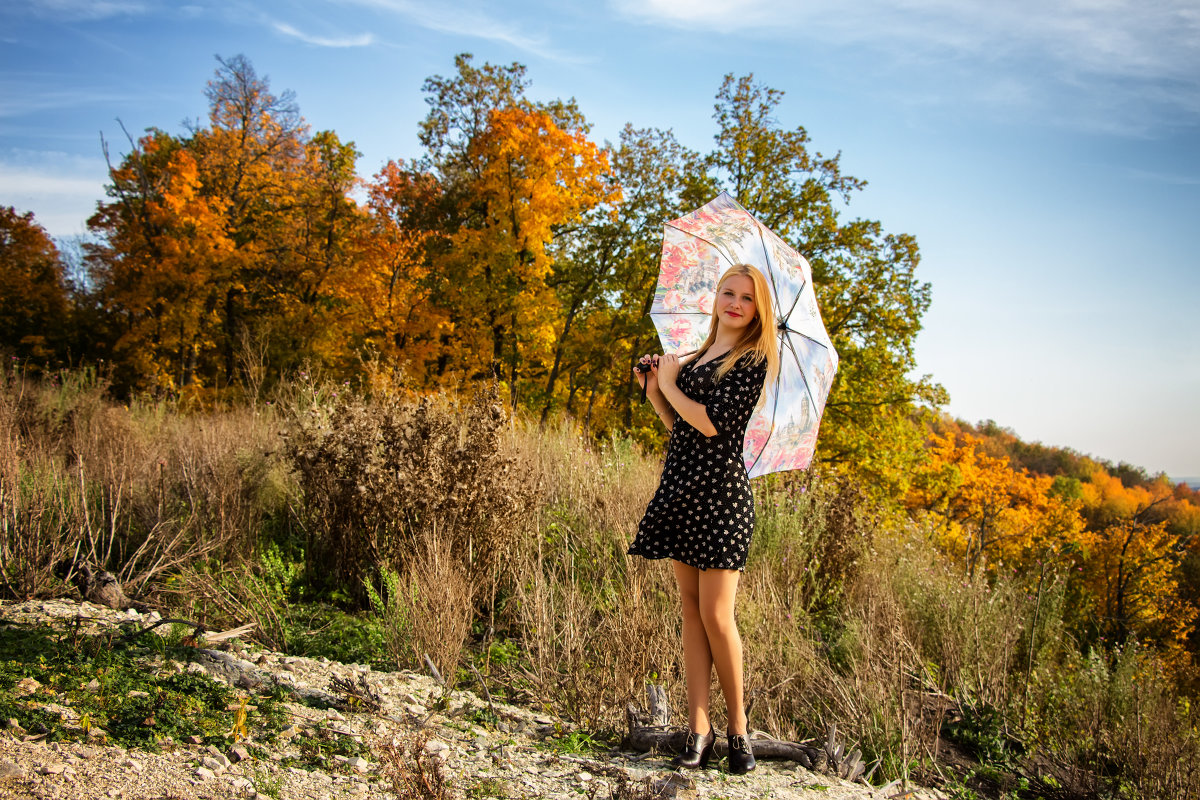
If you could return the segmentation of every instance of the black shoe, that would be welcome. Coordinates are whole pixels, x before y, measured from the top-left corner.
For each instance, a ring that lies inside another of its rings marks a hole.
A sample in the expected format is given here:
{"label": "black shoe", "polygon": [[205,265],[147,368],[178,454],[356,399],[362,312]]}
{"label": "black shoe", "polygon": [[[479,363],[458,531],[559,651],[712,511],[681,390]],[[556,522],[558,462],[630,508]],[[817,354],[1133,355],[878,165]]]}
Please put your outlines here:
{"label": "black shoe", "polygon": [[675,759],[673,763],[677,767],[693,769],[698,768],[706,768],[714,749],[716,737],[715,732],[711,726],[708,734],[704,735],[689,731],[684,749],[681,755]]}
{"label": "black shoe", "polygon": [[730,734],[727,739],[729,750],[728,758],[729,764],[729,773],[738,775],[747,773],[755,769],[756,763],[747,734]]}

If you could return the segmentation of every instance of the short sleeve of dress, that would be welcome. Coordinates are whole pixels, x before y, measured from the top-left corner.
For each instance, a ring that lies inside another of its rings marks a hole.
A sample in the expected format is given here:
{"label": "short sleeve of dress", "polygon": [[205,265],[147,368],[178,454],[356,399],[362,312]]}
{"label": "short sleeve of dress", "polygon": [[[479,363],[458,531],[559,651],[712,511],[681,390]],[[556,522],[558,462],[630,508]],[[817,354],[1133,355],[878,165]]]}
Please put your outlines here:
{"label": "short sleeve of dress", "polygon": [[753,355],[747,355],[742,357],[730,372],[724,376],[712,391],[706,404],[707,415],[720,436],[730,433],[743,434],[760,396],[766,376],[766,360],[755,363]]}

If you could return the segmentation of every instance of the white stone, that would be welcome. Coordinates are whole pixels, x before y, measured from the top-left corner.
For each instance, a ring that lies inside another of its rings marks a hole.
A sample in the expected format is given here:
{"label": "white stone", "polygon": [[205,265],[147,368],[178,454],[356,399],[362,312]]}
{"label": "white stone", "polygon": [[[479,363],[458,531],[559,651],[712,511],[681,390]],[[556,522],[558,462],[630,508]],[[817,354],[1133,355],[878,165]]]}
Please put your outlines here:
{"label": "white stone", "polygon": [[202,780],[208,780],[215,779],[215,774],[211,769],[201,766],[195,770],[195,775]]}

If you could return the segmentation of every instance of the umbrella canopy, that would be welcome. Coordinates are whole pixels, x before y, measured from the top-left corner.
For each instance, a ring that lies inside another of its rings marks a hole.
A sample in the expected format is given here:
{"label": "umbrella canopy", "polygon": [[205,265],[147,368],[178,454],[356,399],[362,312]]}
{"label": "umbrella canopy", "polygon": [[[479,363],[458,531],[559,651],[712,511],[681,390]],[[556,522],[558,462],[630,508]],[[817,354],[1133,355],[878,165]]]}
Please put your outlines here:
{"label": "umbrella canopy", "polygon": [[666,354],[697,350],[709,333],[718,280],[726,269],[738,263],[752,264],[763,272],[770,287],[779,339],[780,369],[778,379],[768,386],[766,400],[749,422],[742,452],[750,478],[777,471],[807,468],[813,456],[819,423],[839,361],[818,310],[808,262],[725,192],[696,211],[666,224],[658,283],[650,314]]}

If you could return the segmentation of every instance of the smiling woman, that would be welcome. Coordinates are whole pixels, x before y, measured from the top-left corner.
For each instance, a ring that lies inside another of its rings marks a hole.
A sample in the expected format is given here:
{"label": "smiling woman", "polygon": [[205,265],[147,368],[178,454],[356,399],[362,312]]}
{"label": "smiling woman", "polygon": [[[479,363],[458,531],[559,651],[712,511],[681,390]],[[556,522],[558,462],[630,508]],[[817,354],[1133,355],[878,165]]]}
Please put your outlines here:
{"label": "smiling woman", "polygon": [[755,526],[754,500],[742,455],[744,431],[768,381],[779,368],[771,295],[761,271],[742,263],[729,268],[718,282],[709,338],[681,369],[676,355],[643,358],[651,369],[635,373],[671,437],[659,487],[647,508],[628,553],[651,559],[670,558],[681,598],[690,731],[677,767],[706,767],[715,749],[716,733],[709,716],[709,688],[714,667],[726,701],[730,771],[738,775],[756,768],[748,736],[748,720],[744,704],[742,644],[733,613],[737,588]]}

